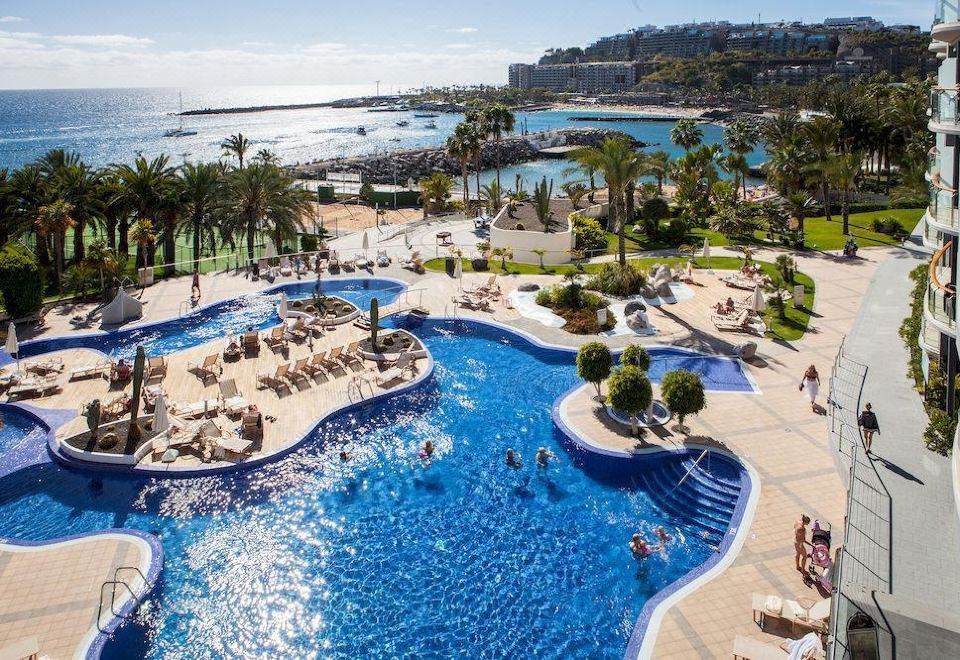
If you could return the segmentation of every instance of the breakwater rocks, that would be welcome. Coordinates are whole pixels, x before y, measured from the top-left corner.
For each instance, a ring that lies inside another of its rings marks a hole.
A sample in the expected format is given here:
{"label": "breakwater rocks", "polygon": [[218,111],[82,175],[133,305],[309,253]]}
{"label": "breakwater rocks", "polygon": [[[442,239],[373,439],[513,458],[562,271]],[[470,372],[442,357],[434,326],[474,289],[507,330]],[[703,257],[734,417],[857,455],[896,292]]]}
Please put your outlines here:
{"label": "breakwater rocks", "polygon": [[[408,150],[376,155],[329,160],[300,165],[294,168],[297,177],[312,179],[323,179],[325,171],[340,171],[361,172],[364,182],[383,183],[404,182],[411,178],[417,181],[439,171],[455,176],[460,175],[463,169],[460,161],[450,156],[442,146],[424,149]],[[501,141],[501,166],[508,166],[545,158],[542,149],[563,146],[597,146],[605,137],[621,137],[632,141],[638,147],[646,146],[620,131],[592,128],[569,128],[523,136],[508,136]],[[493,169],[496,165],[496,147],[494,141],[487,141],[482,148],[480,158],[480,169]],[[475,163],[470,163],[471,172],[475,169]]]}

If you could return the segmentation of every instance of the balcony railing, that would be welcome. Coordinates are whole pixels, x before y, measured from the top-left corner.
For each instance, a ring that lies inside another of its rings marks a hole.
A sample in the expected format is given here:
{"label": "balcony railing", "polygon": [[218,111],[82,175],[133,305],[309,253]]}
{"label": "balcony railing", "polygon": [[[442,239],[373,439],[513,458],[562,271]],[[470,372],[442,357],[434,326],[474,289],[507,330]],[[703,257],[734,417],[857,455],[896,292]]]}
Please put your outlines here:
{"label": "balcony railing", "polygon": [[934,24],[960,22],[960,6],[956,1],[936,0],[935,5],[935,13]]}
{"label": "balcony railing", "polygon": [[953,248],[953,242],[949,241],[934,254],[930,264],[926,307],[929,314],[940,324],[952,330],[956,328],[956,286],[950,283],[948,278],[949,268],[944,266],[943,261]]}
{"label": "balcony railing", "polygon": [[934,245],[939,247],[944,235],[941,230],[927,222],[924,222],[924,240],[930,245]]}
{"label": "balcony railing", "polygon": [[928,171],[931,181],[939,182],[940,176],[940,155],[936,148],[932,148],[928,154]]}
{"label": "balcony railing", "polygon": [[944,124],[958,124],[958,91],[955,89],[946,89],[934,88],[931,92],[931,118],[934,122]]}
{"label": "balcony railing", "polygon": [[939,224],[953,228],[960,226],[960,213],[958,213],[957,202],[958,197],[956,192],[944,188],[939,185],[931,184],[929,191],[929,207],[928,212],[930,217]]}

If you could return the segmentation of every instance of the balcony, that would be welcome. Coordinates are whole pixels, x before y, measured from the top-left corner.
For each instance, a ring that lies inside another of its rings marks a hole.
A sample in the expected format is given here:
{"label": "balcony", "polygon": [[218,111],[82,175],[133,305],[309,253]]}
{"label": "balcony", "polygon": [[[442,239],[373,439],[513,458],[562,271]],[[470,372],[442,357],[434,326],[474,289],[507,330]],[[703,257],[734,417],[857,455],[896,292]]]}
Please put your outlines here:
{"label": "balcony", "polygon": [[935,14],[934,25],[931,31],[931,37],[936,40],[952,44],[956,42],[960,39],[960,5],[958,5],[957,0],[937,0],[935,4]]}
{"label": "balcony", "polygon": [[939,182],[940,178],[940,155],[935,146],[928,153],[928,165],[926,175],[927,181],[935,181]]}
{"label": "balcony", "polygon": [[952,337],[956,337],[956,290],[954,285],[950,284],[950,268],[944,265],[944,260],[953,247],[953,241],[948,242],[934,254],[930,264],[928,288],[924,307],[926,319],[932,321],[939,329]]}
{"label": "balcony", "polygon": [[957,193],[944,187],[938,182],[932,182],[929,191],[928,223],[934,224],[938,230],[956,233],[960,224],[960,213],[957,208]]}
{"label": "balcony", "polygon": [[958,89],[933,88],[931,92],[930,107],[930,130],[943,133],[960,133],[960,112],[958,112]]}
{"label": "balcony", "polygon": [[934,250],[937,250],[941,248],[944,240],[945,234],[929,221],[928,217],[925,217],[922,239],[925,246]]}

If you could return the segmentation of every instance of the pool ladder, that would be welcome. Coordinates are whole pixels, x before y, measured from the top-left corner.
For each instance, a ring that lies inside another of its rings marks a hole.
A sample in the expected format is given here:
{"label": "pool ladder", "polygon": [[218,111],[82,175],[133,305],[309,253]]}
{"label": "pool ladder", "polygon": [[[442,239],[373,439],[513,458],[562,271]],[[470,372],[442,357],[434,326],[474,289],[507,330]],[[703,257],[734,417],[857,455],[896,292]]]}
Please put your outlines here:
{"label": "pool ladder", "polygon": [[708,458],[708,472],[709,470],[709,458],[710,450],[705,448],[694,462],[692,466],[688,469],[684,475],[671,490],[671,492],[683,484],[690,475],[698,466],[705,456]]}
{"label": "pool ladder", "polygon": [[[115,569],[113,579],[105,581],[101,584],[97,620],[97,626],[100,632],[107,632],[101,624],[104,601],[104,589],[111,586],[110,599],[110,611],[113,616],[126,620],[142,605],[142,600],[126,580],[120,578],[120,572],[125,570],[134,571],[138,574],[144,585],[144,594],[149,593],[151,585],[140,569],[134,566],[120,566]],[[117,591],[120,586],[128,592],[136,605],[128,614],[122,614],[116,611],[116,601]]]}

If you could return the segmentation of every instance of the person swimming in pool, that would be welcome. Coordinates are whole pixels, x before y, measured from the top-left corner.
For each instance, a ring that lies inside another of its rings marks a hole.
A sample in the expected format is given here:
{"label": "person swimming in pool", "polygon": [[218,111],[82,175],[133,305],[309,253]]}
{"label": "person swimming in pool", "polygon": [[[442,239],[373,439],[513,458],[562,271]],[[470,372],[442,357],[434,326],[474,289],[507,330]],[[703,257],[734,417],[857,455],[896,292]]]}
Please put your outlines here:
{"label": "person swimming in pool", "polygon": [[536,453],[535,460],[538,468],[544,469],[548,468],[549,461],[557,457],[545,447],[540,447]]}
{"label": "person swimming in pool", "polygon": [[508,448],[506,452],[505,462],[508,467],[515,468],[519,468],[522,466],[522,462],[520,456],[514,452],[513,448]]}
{"label": "person swimming in pool", "polygon": [[421,459],[427,460],[431,459],[435,449],[433,444],[431,440],[426,440],[422,446],[419,455]]}
{"label": "person swimming in pool", "polygon": [[343,449],[340,453],[340,458],[341,462],[348,462],[352,457],[350,453],[344,450]]}
{"label": "person swimming in pool", "polygon": [[636,558],[644,558],[651,554],[653,551],[639,533],[634,533],[629,543],[629,547],[631,551]]}
{"label": "person swimming in pool", "polygon": [[665,547],[666,545],[672,538],[665,530],[662,526],[657,526],[654,530],[660,542],[661,547]]}

